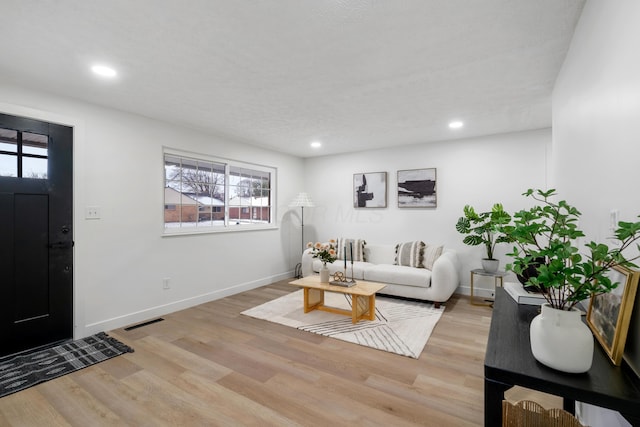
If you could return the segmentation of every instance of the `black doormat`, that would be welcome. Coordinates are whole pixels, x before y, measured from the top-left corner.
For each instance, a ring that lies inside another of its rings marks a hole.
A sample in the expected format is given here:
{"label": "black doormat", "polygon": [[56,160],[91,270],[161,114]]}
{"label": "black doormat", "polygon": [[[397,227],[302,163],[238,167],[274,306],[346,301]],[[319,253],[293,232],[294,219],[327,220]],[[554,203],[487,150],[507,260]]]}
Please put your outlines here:
{"label": "black doormat", "polygon": [[0,359],[0,398],[8,395],[109,359],[134,350],[128,346],[102,332],[95,335],[48,348],[6,357]]}

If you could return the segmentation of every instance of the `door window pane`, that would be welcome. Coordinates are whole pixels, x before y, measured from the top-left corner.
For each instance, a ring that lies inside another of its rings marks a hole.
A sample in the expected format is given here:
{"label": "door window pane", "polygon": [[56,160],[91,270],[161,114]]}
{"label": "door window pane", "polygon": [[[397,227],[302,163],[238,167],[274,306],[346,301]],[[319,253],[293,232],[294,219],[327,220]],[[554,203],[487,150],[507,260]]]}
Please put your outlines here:
{"label": "door window pane", "polygon": [[0,176],[15,177],[17,176],[17,156],[12,155],[0,154]]}
{"label": "door window pane", "polygon": [[47,179],[47,159],[26,157],[23,157],[23,166],[22,177],[27,178]]}
{"label": "door window pane", "polygon": [[23,154],[31,154],[43,156],[48,156],[48,138],[46,135],[42,135],[24,132],[23,135]]}
{"label": "door window pane", "polygon": [[17,153],[17,131],[8,129],[0,128],[0,151],[3,151],[13,153]]}
{"label": "door window pane", "polygon": [[26,132],[21,132],[9,129],[0,128],[0,176],[7,176],[23,178],[47,179],[48,171],[48,136],[44,135]]}

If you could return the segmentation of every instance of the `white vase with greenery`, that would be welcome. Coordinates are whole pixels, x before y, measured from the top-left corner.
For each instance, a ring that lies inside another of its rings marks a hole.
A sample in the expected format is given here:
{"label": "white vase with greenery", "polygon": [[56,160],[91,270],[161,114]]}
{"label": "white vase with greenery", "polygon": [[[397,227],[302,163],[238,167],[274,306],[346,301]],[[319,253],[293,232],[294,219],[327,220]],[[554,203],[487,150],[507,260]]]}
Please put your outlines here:
{"label": "white vase with greenery", "polygon": [[[618,284],[611,281],[607,273],[616,265],[636,267],[633,261],[639,257],[640,247],[635,243],[640,237],[640,222],[619,222],[612,239],[616,244],[613,249],[602,243],[590,242],[585,244],[586,254],[581,254],[577,241],[586,235],[576,227],[581,213],[565,201],[554,202],[555,190],[542,191],[530,189],[522,195],[535,199],[538,204],[531,208],[514,213],[512,223],[502,227],[502,231],[515,243],[512,253],[513,263],[507,265],[507,269],[519,274],[533,268],[536,274],[528,279],[525,284],[541,291],[547,302],[542,311],[531,323],[530,338],[533,356],[540,362],[557,370],[574,373],[583,372],[590,370],[593,353],[593,337],[589,328],[580,318],[579,312],[573,309],[579,302],[600,294],[611,292]],[[625,257],[624,253],[635,249],[636,253],[633,257]]]}
{"label": "white vase with greenery", "polygon": [[329,283],[329,270],[326,263],[333,263],[337,258],[337,253],[335,247],[335,240],[331,239],[328,243],[322,243],[318,242],[314,243],[310,242],[306,246],[311,249],[311,253],[313,258],[317,258],[321,261],[323,265],[320,269],[320,281],[323,283]]}
{"label": "white vase with greenery", "polygon": [[320,274],[320,282],[324,283],[328,283],[329,281],[330,273],[329,275],[329,270],[325,262],[323,265],[320,270],[319,272]]}
{"label": "white vase with greenery", "polygon": [[530,325],[530,339],[531,347],[534,358],[545,365],[560,371],[571,373],[580,373],[588,371],[591,367],[594,347],[594,342],[592,334],[588,326],[581,321],[581,311],[574,308],[569,310],[557,310],[547,303],[541,306],[541,313],[534,318]]}

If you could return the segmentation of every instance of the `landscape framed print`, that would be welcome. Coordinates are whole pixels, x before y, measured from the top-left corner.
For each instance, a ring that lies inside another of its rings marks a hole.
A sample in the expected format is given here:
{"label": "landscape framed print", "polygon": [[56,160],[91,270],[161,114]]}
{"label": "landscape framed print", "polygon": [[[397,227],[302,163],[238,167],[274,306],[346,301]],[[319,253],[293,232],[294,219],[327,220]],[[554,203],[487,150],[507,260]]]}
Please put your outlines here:
{"label": "landscape framed print", "polygon": [[397,170],[397,195],[399,208],[437,208],[437,188],[436,184],[437,180],[436,172],[436,168],[429,168],[425,169]]}
{"label": "landscape framed print", "polygon": [[386,208],[387,204],[387,172],[375,172],[373,173],[357,173],[353,175],[353,184],[354,190],[353,192],[354,208]]}
{"label": "landscape framed print", "polygon": [[637,289],[640,272],[621,266],[614,266],[607,275],[612,283],[618,283],[617,287],[608,293],[592,296],[589,305],[586,320],[594,335],[609,357],[614,365],[619,366],[621,362]]}

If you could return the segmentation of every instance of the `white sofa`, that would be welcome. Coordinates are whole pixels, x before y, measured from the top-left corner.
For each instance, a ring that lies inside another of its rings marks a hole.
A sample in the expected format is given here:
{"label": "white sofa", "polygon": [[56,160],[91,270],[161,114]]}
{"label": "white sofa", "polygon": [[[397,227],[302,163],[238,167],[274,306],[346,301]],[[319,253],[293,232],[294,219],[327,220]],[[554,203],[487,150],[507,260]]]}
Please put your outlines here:
{"label": "white sofa", "polygon": [[[441,255],[434,262],[432,270],[405,266],[395,265],[395,245],[366,244],[364,251],[366,261],[357,261],[353,263],[353,276],[355,280],[363,280],[382,283],[387,286],[378,293],[436,302],[436,308],[441,303],[447,301],[459,286],[459,271],[460,267],[456,251],[449,249],[444,249]],[[302,276],[308,276],[318,272],[322,266],[322,262],[311,255],[308,248],[302,255]],[[340,259],[331,264],[327,264],[331,275],[337,271],[344,271],[344,261]],[[351,263],[347,262],[347,276],[351,278]]]}

